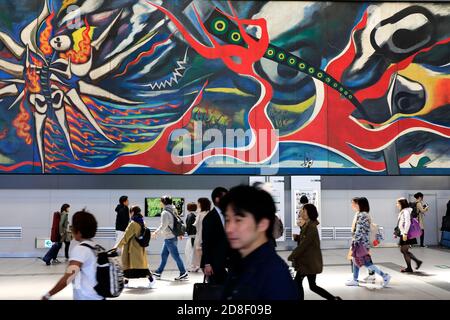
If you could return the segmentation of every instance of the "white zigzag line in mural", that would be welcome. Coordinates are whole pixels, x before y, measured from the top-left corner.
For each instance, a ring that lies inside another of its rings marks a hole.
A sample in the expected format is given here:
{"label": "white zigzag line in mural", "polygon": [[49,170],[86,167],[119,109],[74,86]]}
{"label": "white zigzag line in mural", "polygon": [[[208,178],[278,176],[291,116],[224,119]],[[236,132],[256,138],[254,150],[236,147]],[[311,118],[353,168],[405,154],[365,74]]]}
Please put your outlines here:
{"label": "white zigzag line in mural", "polygon": [[172,73],[172,76],[168,79],[161,82],[157,82],[149,84],[150,87],[153,91],[155,88],[159,90],[164,89],[168,87],[172,87],[173,83],[174,83],[178,84],[178,80],[184,75],[179,71],[184,71],[186,68],[187,60],[187,56],[185,56],[184,60],[176,62],[178,66]]}

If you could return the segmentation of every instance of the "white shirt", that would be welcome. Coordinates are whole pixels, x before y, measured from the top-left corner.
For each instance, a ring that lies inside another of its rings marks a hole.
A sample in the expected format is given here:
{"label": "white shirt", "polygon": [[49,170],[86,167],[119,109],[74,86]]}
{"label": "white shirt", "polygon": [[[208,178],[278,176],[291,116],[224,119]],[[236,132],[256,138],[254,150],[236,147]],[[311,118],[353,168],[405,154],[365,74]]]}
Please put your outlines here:
{"label": "white shirt", "polygon": [[407,235],[410,227],[411,221],[411,216],[412,208],[405,208],[401,210],[398,217],[398,226],[402,235]]}
{"label": "white shirt", "polygon": [[220,209],[218,207],[214,206],[214,207],[216,210],[221,220],[223,227],[225,223],[225,218],[222,213]]}
{"label": "white shirt", "polygon": [[[73,286],[73,294],[74,300],[103,300],[102,296],[98,295],[94,288],[97,284],[96,276],[97,268],[97,258],[94,250],[84,246],[76,245],[71,252],[70,257],[70,261],[77,261],[82,263],[81,270],[77,274],[72,284]],[[96,244],[90,240],[86,240],[80,243],[85,243],[93,247],[95,247]]]}

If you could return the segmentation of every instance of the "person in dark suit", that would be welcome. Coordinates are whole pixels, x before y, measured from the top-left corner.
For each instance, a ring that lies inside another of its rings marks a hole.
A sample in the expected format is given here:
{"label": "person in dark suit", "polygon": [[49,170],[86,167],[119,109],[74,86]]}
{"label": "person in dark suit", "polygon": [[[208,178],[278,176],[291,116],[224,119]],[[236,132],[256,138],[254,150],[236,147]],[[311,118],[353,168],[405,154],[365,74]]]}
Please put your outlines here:
{"label": "person in dark suit", "polygon": [[288,265],[276,252],[272,242],[276,207],[272,197],[268,192],[254,187],[242,185],[232,188],[224,198],[222,204],[225,213],[226,221],[225,226],[226,234],[232,249],[238,252],[239,260],[234,260],[223,289],[222,299],[227,300],[299,300],[299,294],[295,283],[289,271]]}
{"label": "person in dark suit", "polygon": [[227,268],[227,259],[229,255],[229,247],[224,228],[225,219],[220,205],[221,199],[227,194],[228,190],[222,187],[218,187],[213,190],[211,197],[214,207],[205,217],[202,224],[202,250],[201,267],[209,283],[214,284],[222,284],[225,282],[227,275],[226,266]]}

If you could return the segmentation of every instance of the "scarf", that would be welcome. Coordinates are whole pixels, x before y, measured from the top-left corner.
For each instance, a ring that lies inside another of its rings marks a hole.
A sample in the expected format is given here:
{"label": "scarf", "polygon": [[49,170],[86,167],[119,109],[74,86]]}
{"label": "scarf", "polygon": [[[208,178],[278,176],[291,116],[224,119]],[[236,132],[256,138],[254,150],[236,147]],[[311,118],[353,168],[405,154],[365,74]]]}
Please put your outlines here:
{"label": "scarf", "polygon": [[141,225],[144,224],[143,216],[140,214],[136,214],[132,216],[131,219],[133,221]]}

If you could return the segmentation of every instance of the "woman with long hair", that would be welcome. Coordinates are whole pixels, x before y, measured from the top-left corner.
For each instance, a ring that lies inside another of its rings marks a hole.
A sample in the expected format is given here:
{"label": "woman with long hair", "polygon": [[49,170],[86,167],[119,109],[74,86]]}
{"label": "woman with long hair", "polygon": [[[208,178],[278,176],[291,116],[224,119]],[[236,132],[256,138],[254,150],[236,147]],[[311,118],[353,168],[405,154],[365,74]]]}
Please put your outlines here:
{"label": "woman with long hair", "polygon": [[413,272],[411,265],[411,260],[414,260],[416,264],[416,270],[419,269],[422,264],[422,261],[416,258],[409,250],[410,246],[417,243],[417,239],[413,238],[408,239],[408,232],[411,225],[411,215],[412,209],[409,205],[408,201],[404,198],[397,199],[397,207],[399,210],[397,227],[395,229],[394,233],[395,237],[400,237],[399,242],[400,250],[404,257],[407,267],[402,269],[401,268],[401,272]]}
{"label": "woman with long hair", "polygon": [[370,218],[369,213],[370,209],[368,200],[365,197],[355,198],[355,208],[357,212],[355,234],[352,241],[352,245],[353,279],[346,282],[346,286],[358,286],[359,269],[363,266],[379,275],[383,278],[383,286],[386,287],[391,279],[390,275],[381,271],[378,267],[373,264],[369,251],[370,247],[369,243],[370,225]]}
{"label": "woman with long hair", "polygon": [[194,227],[196,228],[197,232],[194,242],[194,251],[193,264],[195,268],[194,273],[198,271],[200,267],[202,252],[202,234],[203,228],[202,226],[204,217],[206,216],[211,209],[211,201],[207,198],[200,198],[197,200],[198,206],[198,213],[196,219],[194,223]]}

